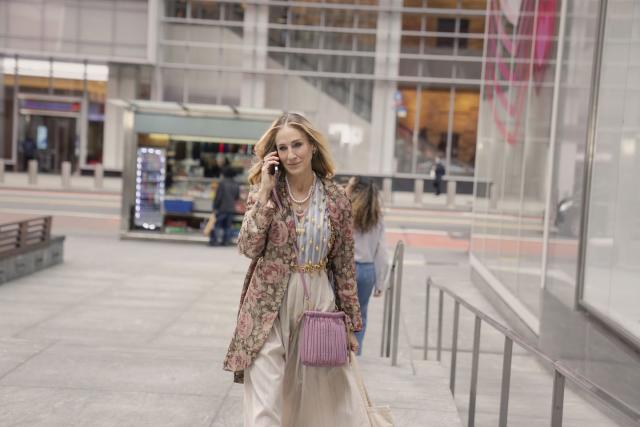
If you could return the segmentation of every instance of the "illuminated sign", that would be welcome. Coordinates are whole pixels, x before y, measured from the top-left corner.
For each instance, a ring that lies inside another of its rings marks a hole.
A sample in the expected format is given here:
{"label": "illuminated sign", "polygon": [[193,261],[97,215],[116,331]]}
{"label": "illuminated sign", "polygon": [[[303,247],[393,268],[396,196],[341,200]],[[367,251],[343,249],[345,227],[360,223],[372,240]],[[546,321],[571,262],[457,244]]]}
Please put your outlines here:
{"label": "illuminated sign", "polygon": [[81,106],[79,102],[71,102],[51,101],[28,99],[24,99],[20,101],[21,103],[21,108],[25,109],[34,110],[57,112],[79,113]]}

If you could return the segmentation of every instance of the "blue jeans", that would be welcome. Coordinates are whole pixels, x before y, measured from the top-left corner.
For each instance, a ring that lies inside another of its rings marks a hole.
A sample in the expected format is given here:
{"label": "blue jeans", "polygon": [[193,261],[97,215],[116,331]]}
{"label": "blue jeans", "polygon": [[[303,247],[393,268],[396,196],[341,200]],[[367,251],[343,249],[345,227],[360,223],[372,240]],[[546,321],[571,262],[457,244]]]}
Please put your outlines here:
{"label": "blue jeans", "polygon": [[376,275],[374,263],[362,263],[356,262],[356,272],[357,292],[362,318],[362,330],[355,333],[359,346],[357,354],[360,355],[362,350],[364,336],[366,331],[368,303],[372,293],[376,280]]}
{"label": "blue jeans", "polygon": [[216,214],[216,220],[215,225],[210,234],[209,239],[209,245],[219,245],[219,235],[221,229],[223,236],[222,245],[226,245],[230,244],[232,236],[232,225],[233,213],[220,212]]}

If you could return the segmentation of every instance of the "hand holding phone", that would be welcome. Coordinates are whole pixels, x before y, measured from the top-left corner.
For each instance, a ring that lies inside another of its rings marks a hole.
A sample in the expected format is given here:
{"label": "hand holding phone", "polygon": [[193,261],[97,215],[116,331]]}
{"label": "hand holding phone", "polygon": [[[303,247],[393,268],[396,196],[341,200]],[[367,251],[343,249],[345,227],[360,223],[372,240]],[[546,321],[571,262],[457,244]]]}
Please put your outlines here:
{"label": "hand holding phone", "polygon": [[[269,168],[269,173],[270,175],[274,175],[278,173],[279,170],[278,165],[279,164],[271,164]],[[278,151],[274,150],[270,153],[272,155]],[[279,160],[277,156],[274,156],[276,161],[278,161]]]}

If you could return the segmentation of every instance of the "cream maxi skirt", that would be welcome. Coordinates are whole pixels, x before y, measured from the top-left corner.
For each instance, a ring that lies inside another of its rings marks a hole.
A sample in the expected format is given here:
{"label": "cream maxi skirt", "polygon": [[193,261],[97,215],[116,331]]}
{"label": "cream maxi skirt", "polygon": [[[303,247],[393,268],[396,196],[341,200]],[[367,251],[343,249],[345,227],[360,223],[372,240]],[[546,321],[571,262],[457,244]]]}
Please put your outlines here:
{"label": "cream maxi skirt", "polygon": [[[298,322],[304,309],[304,288],[299,273],[293,273],[280,311],[268,338],[252,365],[245,370],[244,387],[244,427],[370,427],[366,407],[350,365],[331,368],[305,366],[300,363],[298,352]],[[334,293],[329,283],[326,272],[305,274],[310,291],[311,309],[323,311],[333,311],[335,307]]]}

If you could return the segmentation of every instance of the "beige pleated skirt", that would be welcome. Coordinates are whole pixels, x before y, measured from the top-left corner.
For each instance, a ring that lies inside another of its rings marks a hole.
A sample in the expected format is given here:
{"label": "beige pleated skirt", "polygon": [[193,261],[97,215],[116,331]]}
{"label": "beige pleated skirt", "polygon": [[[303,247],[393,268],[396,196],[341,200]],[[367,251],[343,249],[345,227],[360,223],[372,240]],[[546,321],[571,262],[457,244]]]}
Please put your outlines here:
{"label": "beige pleated skirt", "polygon": [[[244,427],[370,427],[366,407],[350,365],[331,368],[304,366],[299,360],[298,350],[299,320],[304,308],[304,288],[299,273],[293,273],[279,313],[268,338],[252,365],[245,370],[244,389]],[[326,273],[322,272],[305,275],[310,291],[311,309],[323,311],[335,311],[334,293],[329,283]]]}

